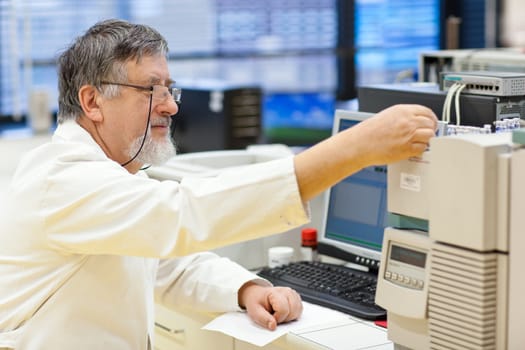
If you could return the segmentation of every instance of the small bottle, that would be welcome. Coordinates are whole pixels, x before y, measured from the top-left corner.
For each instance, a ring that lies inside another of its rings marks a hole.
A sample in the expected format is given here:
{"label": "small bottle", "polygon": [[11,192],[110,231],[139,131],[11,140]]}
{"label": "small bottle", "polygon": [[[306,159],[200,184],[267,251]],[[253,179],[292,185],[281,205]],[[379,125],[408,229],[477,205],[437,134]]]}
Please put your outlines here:
{"label": "small bottle", "polygon": [[317,230],[314,228],[303,228],[301,232],[301,239],[302,239],[300,251],[300,261],[318,261],[317,250]]}

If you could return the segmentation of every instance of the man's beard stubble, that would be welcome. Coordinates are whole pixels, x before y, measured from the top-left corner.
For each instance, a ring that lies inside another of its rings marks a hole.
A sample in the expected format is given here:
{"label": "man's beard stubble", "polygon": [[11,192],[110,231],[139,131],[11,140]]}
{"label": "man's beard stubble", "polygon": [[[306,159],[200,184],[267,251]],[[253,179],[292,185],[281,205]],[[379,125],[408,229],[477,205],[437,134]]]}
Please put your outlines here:
{"label": "man's beard stubble", "polygon": [[140,149],[144,135],[136,138],[132,143],[128,152],[129,156],[132,157],[139,151],[139,153],[135,159],[138,162],[142,164],[158,165],[162,165],[171,158],[176,155],[176,149],[169,133],[162,139],[158,141],[153,140],[151,136],[151,128],[150,126],[145,141],[141,151]]}

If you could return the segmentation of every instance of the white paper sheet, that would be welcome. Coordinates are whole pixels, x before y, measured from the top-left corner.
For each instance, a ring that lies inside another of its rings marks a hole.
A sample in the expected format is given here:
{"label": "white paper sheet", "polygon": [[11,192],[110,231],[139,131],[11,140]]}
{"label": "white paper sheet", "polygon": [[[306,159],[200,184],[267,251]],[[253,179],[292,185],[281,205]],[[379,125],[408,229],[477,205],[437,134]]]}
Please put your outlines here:
{"label": "white paper sheet", "polygon": [[305,302],[303,302],[303,312],[299,320],[283,324],[279,324],[276,330],[272,331],[266,329],[253,322],[246,313],[240,312],[230,312],[217,317],[202,328],[202,329],[221,332],[237,339],[259,346],[263,346],[292,331],[296,332],[302,329],[308,328],[313,326],[326,324],[341,321],[350,320],[349,316],[343,313]]}

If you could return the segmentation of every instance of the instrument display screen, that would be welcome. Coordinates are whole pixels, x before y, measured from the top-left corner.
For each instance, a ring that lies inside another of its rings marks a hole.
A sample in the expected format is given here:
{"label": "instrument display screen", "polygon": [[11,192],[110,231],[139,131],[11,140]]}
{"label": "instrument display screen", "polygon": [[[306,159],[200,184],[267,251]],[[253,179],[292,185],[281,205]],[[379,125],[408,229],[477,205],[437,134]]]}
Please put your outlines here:
{"label": "instrument display screen", "polygon": [[423,268],[425,268],[426,262],[426,258],[427,254],[422,252],[407,248],[396,245],[391,246],[390,258],[397,261],[412,265]]}

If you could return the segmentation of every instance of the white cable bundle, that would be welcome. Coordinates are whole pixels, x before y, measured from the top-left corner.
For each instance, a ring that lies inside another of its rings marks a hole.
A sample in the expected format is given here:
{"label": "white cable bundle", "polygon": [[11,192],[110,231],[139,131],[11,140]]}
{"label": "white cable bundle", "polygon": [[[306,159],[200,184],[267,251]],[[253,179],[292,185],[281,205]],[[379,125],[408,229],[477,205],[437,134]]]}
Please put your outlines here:
{"label": "white cable bundle", "polygon": [[450,124],[450,112],[452,104],[452,100],[455,99],[456,121],[456,125],[460,125],[460,101],[459,99],[461,91],[467,86],[461,83],[454,83],[449,89],[444,102],[442,114],[442,121]]}
{"label": "white cable bundle", "polygon": [[460,125],[460,100],[459,98],[462,91],[466,86],[465,84],[460,84],[459,88],[456,89],[455,96],[455,101],[456,119],[456,125]]}

